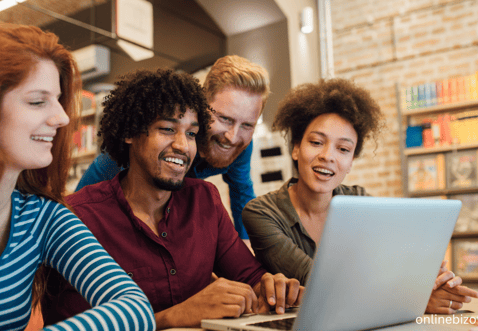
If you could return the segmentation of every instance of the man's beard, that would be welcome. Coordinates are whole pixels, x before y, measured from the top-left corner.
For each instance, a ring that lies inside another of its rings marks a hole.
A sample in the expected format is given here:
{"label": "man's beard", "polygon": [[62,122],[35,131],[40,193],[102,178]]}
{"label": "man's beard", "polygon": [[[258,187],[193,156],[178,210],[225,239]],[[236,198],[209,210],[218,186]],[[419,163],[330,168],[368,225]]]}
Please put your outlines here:
{"label": "man's beard", "polygon": [[223,153],[222,156],[218,150],[219,148],[217,145],[217,141],[213,137],[209,137],[207,141],[203,146],[201,156],[208,164],[215,168],[223,168],[227,167],[232,164],[239,155],[246,149],[247,145],[243,143],[233,146],[234,150],[231,156],[226,157]]}
{"label": "man's beard", "polygon": [[173,180],[169,179],[168,180],[160,178],[153,178],[153,184],[154,184],[156,188],[167,191],[176,191],[180,190],[183,186],[184,184],[184,179],[179,181],[174,182]]}

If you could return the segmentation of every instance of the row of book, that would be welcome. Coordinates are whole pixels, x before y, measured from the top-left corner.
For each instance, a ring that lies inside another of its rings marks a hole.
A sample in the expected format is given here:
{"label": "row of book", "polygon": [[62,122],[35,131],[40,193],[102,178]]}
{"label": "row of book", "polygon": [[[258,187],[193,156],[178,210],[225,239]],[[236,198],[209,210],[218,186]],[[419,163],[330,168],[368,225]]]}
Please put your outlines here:
{"label": "row of book", "polygon": [[417,147],[423,147],[428,148],[440,146],[473,144],[478,142],[478,110],[468,110],[453,114],[447,113],[443,113],[438,115],[422,118],[419,124],[408,126],[406,132],[406,148]]}
{"label": "row of book", "polygon": [[477,164],[478,156],[478,149],[471,149],[467,150],[455,151],[444,153],[430,154],[408,157],[408,189],[410,192],[429,191],[444,189],[478,188],[478,168]]}
{"label": "row of book", "polygon": [[418,108],[429,107],[437,105],[453,103],[474,100],[478,100],[478,71],[475,74],[436,81],[412,86],[405,88],[401,91],[401,105],[402,109],[410,110]]}
{"label": "row of book", "polygon": [[79,129],[73,134],[73,155],[76,156],[83,154],[96,153],[97,149],[97,131],[95,125],[81,125]]}

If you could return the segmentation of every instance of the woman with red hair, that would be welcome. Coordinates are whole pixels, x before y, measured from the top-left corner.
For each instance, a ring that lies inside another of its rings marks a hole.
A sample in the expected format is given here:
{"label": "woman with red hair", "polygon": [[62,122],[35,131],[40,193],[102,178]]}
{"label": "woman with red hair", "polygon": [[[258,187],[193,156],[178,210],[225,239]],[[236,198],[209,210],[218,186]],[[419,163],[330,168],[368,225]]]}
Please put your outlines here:
{"label": "woman with red hair", "polygon": [[86,298],[93,308],[56,325],[55,330],[85,329],[112,330],[155,330],[155,323],[151,307],[145,295],[139,288],[105,251],[86,227],[65,205],[62,195],[70,164],[70,144],[79,106],[81,83],[77,67],[71,55],[58,41],[58,37],[34,27],[0,23],[0,292],[0,330],[22,330],[28,323],[32,306],[37,304],[44,291],[44,282],[38,269],[43,265],[55,268]]}

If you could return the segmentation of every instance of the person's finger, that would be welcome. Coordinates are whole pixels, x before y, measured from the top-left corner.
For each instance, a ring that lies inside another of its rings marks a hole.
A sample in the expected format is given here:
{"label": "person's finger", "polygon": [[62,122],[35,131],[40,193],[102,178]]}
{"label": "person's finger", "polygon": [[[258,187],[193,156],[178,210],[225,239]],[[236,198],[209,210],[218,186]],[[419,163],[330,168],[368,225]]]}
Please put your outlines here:
{"label": "person's finger", "polygon": [[261,282],[261,294],[266,300],[269,305],[272,306],[276,305],[276,303],[277,297],[276,299],[275,282],[274,277],[270,274],[267,273],[262,277]]}
{"label": "person's finger", "polygon": [[286,308],[290,308],[289,307],[294,305],[298,298],[300,289],[300,284],[298,280],[294,279],[289,279],[288,286],[286,305]]}
{"label": "person's finger", "polygon": [[276,313],[281,314],[285,312],[286,299],[287,295],[287,282],[286,284],[287,279],[284,275],[279,274],[274,276],[274,282],[276,301]]}
{"label": "person's finger", "polygon": [[434,285],[433,290],[435,290],[437,289],[448,281],[454,278],[455,277],[454,273],[450,271],[447,271],[441,274],[437,277]]}

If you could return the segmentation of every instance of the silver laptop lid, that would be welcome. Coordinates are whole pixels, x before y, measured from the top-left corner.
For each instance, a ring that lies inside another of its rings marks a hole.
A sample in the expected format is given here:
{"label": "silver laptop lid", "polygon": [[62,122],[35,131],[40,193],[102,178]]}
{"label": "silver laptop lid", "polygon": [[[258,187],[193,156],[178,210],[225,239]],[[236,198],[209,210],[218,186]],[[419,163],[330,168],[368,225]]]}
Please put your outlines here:
{"label": "silver laptop lid", "polygon": [[342,196],[336,196],[332,200],[322,238],[316,253],[312,270],[309,277],[303,302],[294,326],[293,330],[358,330],[413,321],[424,312],[461,207],[461,202],[454,200],[439,200]]}

